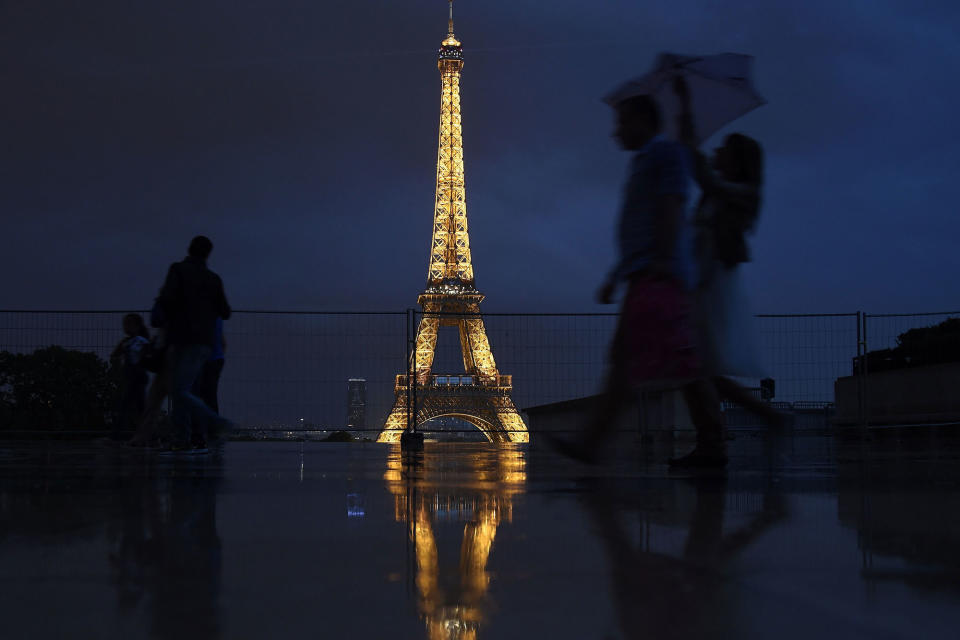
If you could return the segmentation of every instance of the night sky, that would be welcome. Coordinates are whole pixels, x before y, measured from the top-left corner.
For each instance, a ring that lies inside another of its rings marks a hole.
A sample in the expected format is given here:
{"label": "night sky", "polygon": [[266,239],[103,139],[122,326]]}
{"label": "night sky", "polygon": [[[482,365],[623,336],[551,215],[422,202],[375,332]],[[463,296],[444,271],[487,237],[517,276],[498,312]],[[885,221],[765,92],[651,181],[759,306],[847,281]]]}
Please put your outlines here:
{"label": "night sky", "polygon": [[[169,263],[182,258],[191,235],[205,233],[216,242],[210,265],[223,276],[231,302],[238,309],[399,310],[413,305],[425,284],[434,190],[440,82],[435,52],[447,29],[444,0],[342,1],[245,0],[189,2],[7,0],[0,5],[0,119],[2,123],[0,264],[4,273],[0,308],[116,309],[149,307]],[[757,312],[936,311],[960,308],[956,273],[960,270],[957,169],[960,4],[953,0],[811,0],[803,2],[684,0],[645,3],[607,0],[457,0],[457,30],[466,58],[462,85],[468,212],[477,285],[487,296],[486,311],[592,311],[594,291],[613,261],[613,226],[627,159],[610,137],[611,114],[600,98],[616,84],[646,71],[659,51],[690,53],[742,52],[756,55],[755,84],[770,103],[731,126],[758,138],[766,148],[768,186],[747,280]]]}

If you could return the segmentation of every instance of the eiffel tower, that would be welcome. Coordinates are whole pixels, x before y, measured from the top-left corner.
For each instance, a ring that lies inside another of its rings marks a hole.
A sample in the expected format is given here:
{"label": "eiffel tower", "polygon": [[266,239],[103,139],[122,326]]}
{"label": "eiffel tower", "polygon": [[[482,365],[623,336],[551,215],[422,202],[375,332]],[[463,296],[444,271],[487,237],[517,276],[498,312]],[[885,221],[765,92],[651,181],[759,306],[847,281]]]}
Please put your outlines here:
{"label": "eiffel tower", "polygon": [[[491,442],[529,442],[528,430],[511,398],[512,377],[499,373],[489,344],[479,306],[485,297],[475,288],[467,225],[460,99],[460,73],[463,66],[462,46],[453,33],[453,0],[449,0],[450,13],[448,34],[439,51],[438,66],[442,81],[442,95],[434,221],[426,290],[417,298],[423,312],[417,333],[411,365],[412,375],[397,375],[395,389],[395,402],[377,442],[399,442],[403,432],[438,417],[452,416],[474,424]],[[450,375],[432,374],[432,368],[440,326],[458,326],[465,373]]]}

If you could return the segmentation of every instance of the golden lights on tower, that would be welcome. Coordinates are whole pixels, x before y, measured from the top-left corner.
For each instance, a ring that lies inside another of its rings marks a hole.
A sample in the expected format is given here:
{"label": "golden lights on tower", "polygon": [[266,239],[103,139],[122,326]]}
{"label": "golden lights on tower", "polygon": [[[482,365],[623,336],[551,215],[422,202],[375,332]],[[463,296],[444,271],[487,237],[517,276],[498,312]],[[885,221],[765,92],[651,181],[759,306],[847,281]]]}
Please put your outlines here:
{"label": "golden lights on tower", "polygon": [[[452,0],[450,0],[449,29],[438,53],[438,67],[441,77],[441,105],[434,214],[426,290],[417,299],[423,310],[411,363],[412,375],[397,375],[394,403],[378,442],[398,442],[404,431],[440,416],[453,416],[474,424],[493,442],[529,442],[529,432],[511,398],[512,377],[498,372],[479,307],[484,297],[475,287],[468,233],[460,88],[460,75],[464,64],[462,45],[454,33]],[[466,376],[432,375],[432,368],[440,326],[457,326]]]}
{"label": "golden lights on tower", "polygon": [[460,73],[463,67],[462,44],[455,38],[453,26],[452,0],[450,1],[449,36],[442,42],[438,57],[438,65],[442,82],[435,208],[431,256],[428,274],[428,286],[439,286],[448,281],[455,281],[464,285],[472,285],[474,280],[468,238],[464,170],[461,107],[460,102]]}
{"label": "golden lights on tower", "polygon": [[[395,521],[406,523],[415,558],[414,582],[418,593],[418,608],[426,628],[428,640],[472,640],[476,638],[489,606],[490,573],[487,569],[499,526],[513,521],[513,500],[525,492],[526,462],[523,449],[507,446],[494,450],[488,449],[460,459],[455,471],[451,471],[440,452],[426,452],[418,464],[405,463],[400,450],[392,451],[388,456],[384,480],[395,501]],[[456,580],[450,580],[450,573],[442,571],[435,527],[440,513],[445,521],[464,522]]]}

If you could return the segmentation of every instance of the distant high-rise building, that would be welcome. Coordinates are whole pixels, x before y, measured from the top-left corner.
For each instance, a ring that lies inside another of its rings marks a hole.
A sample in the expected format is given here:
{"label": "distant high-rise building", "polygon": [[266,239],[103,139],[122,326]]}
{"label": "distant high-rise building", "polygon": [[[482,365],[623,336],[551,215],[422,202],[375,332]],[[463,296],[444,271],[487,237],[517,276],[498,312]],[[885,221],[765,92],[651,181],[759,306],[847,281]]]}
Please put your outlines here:
{"label": "distant high-rise building", "polygon": [[366,427],[365,420],[366,398],[366,380],[362,378],[350,378],[348,382],[347,415],[347,428],[362,429]]}

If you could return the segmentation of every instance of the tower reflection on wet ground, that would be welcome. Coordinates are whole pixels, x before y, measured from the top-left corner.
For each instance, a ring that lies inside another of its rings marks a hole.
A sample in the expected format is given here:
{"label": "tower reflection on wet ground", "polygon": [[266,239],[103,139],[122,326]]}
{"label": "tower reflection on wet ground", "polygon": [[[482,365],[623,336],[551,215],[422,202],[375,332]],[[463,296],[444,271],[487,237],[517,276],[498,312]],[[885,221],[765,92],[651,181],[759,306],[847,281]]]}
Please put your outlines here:
{"label": "tower reflection on wet ground", "polygon": [[[408,524],[408,537],[412,545],[419,610],[430,640],[453,638],[473,639],[477,637],[488,603],[488,590],[491,578],[487,566],[500,523],[512,521],[513,497],[523,492],[526,480],[524,451],[514,445],[491,449],[485,446],[470,455],[450,457],[437,450],[406,454],[395,448],[388,456],[385,477],[388,488],[395,497],[395,520]],[[451,570],[441,571],[436,529],[446,523],[463,524],[458,563]]]}
{"label": "tower reflection on wet ground", "polygon": [[960,616],[960,439],[883,439],[864,445],[819,437],[797,437],[771,457],[750,442],[733,442],[733,466],[727,474],[669,474],[655,453],[622,450],[608,468],[581,468],[534,447],[428,444],[425,452],[408,456],[390,446],[310,443],[229,443],[220,458],[164,462],[148,455],[78,443],[3,443],[0,452],[0,610],[5,637],[254,638],[285,636],[448,639],[533,638],[870,637],[953,638]]}

